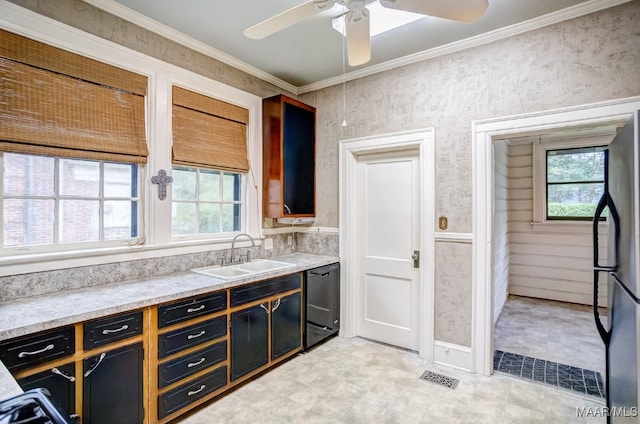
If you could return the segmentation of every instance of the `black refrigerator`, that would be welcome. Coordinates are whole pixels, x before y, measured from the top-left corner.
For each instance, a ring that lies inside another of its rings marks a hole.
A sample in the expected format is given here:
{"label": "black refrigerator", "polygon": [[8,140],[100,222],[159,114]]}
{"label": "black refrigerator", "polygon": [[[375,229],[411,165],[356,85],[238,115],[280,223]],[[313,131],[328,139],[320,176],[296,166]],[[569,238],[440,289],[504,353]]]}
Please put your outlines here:
{"label": "black refrigerator", "polygon": [[[594,238],[594,313],[596,325],[606,347],[606,373],[607,423],[640,423],[638,414],[639,396],[639,348],[640,312],[638,295],[640,291],[640,208],[640,151],[639,112],[636,112],[617,134],[605,152],[605,183],[604,193],[598,205],[593,223]],[[608,258],[599,258],[597,230],[598,222],[603,214],[608,214]],[[598,312],[598,282],[603,279],[607,280],[608,300],[608,317],[603,325]]]}

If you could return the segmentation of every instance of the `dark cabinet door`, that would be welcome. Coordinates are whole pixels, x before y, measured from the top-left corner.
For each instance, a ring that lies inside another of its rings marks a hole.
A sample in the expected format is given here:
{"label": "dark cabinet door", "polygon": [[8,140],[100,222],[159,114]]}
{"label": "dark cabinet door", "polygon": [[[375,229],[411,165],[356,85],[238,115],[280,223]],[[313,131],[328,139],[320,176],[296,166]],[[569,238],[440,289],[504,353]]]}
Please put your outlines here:
{"label": "dark cabinet door", "polygon": [[25,391],[37,388],[44,388],[49,391],[54,402],[60,407],[62,412],[71,415],[75,413],[75,363],[71,363],[52,368],[49,370],[21,379],[17,381],[21,388]]}
{"label": "dark cabinet door", "polygon": [[272,301],[271,308],[272,313],[271,344],[272,349],[271,356],[273,360],[301,346],[301,293],[297,292],[282,298]]}
{"label": "dark cabinet door", "polygon": [[284,133],[283,142],[284,164],[283,168],[284,196],[284,215],[315,215],[315,209],[315,116],[314,112],[289,103],[284,103]]}
{"label": "dark cabinet door", "polygon": [[135,344],[112,350],[84,360],[83,405],[83,424],[135,424],[142,423],[144,415],[143,392],[143,348],[142,343]]}
{"label": "dark cabinet door", "polygon": [[235,380],[251,372],[268,363],[268,354],[269,308],[268,310],[269,302],[261,304],[238,311],[231,314],[231,381]]}

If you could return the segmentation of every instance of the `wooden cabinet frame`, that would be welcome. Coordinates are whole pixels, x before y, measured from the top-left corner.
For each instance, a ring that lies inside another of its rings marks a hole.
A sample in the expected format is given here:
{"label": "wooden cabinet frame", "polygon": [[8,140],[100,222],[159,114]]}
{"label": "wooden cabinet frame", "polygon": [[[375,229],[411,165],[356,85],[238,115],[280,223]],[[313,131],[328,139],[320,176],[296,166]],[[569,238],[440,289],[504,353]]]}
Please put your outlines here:
{"label": "wooden cabinet frame", "polygon": [[[158,326],[158,307],[186,300],[187,298],[159,305],[150,306],[140,310],[142,314],[142,334],[106,344],[94,349],[84,350],[84,322],[74,324],[75,340],[75,353],[46,363],[13,373],[14,378],[21,379],[70,363],[75,365],[75,410],[68,412],[83,415],[83,390],[84,374],[83,364],[84,360],[123,347],[141,343],[144,349],[142,370],[143,384],[144,424],[164,424],[176,419],[188,411],[217,397],[232,388],[247,381],[264,372],[273,366],[290,358],[303,349],[303,301],[300,302],[300,346],[274,359],[272,357],[271,333],[272,323],[272,306],[280,299],[298,293],[303,300],[303,284],[299,288],[283,291],[243,304],[189,319],[162,328]],[[266,302],[269,306],[268,363],[233,381],[231,381],[231,313],[261,304]],[[158,336],[170,332],[214,319],[222,316],[226,317],[227,331],[225,335],[175,353],[160,359],[158,354],[159,350]],[[160,419],[158,410],[159,396],[175,389],[186,383],[196,380],[222,367],[226,367],[226,385],[196,400],[184,407]],[[218,362],[159,389],[159,365],[212,346],[226,340],[226,360]],[[225,294],[229,306],[230,289],[211,291]]]}

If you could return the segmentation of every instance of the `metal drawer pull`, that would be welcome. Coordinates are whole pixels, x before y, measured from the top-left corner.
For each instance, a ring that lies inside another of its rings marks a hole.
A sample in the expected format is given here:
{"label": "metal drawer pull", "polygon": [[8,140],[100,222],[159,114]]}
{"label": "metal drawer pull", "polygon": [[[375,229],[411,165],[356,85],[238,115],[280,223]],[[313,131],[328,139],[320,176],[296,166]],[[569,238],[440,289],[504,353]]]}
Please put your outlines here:
{"label": "metal drawer pull", "polygon": [[207,332],[204,330],[199,333],[194,335],[192,334],[188,335],[188,340],[194,339],[203,336]]}
{"label": "metal drawer pull", "polygon": [[199,393],[204,390],[206,386],[204,385],[205,384],[201,385],[199,389],[191,391],[188,392],[188,396],[192,396]]}
{"label": "metal drawer pull", "polygon": [[191,308],[187,309],[187,313],[191,313],[203,310],[205,307],[205,305],[203,304],[196,308]]}
{"label": "metal drawer pull", "polygon": [[121,327],[116,329],[104,329],[102,332],[103,335],[111,334],[113,333],[117,333],[128,329],[130,327],[126,324]]}
{"label": "metal drawer pull", "polygon": [[196,366],[200,365],[205,362],[206,359],[204,357],[199,360],[199,361],[192,363],[188,363],[188,368],[196,367]]}
{"label": "metal drawer pull", "polygon": [[258,305],[267,312],[267,314],[269,313],[269,309],[263,304]]}
{"label": "metal drawer pull", "polygon": [[18,358],[23,358],[29,356],[31,356],[43,353],[47,351],[52,350],[55,348],[55,344],[50,344],[48,345],[42,349],[36,351],[28,352],[21,352],[18,354]]}
{"label": "metal drawer pull", "polygon": [[67,375],[67,374],[54,367],[51,370],[52,373],[59,375],[71,382],[75,382],[75,380],[76,380],[74,376]]}
{"label": "metal drawer pull", "polygon": [[106,356],[106,353],[102,353],[99,357],[98,361],[88,370],[84,373],[84,377],[86,378],[87,377],[96,370]]}
{"label": "metal drawer pull", "polygon": [[272,309],[272,312],[275,312],[277,310],[281,303],[281,299],[279,299],[281,298],[277,299],[276,303]]}

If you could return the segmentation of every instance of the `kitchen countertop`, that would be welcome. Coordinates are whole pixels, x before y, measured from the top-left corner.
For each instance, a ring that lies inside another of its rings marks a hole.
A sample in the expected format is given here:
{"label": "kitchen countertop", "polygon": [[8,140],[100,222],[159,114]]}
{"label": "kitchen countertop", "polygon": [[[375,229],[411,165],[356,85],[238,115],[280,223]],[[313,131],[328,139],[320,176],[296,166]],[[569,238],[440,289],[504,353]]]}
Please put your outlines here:
{"label": "kitchen countertop", "polygon": [[[339,257],[296,253],[274,257],[269,259],[292,263],[294,266],[231,280],[226,280],[191,272],[183,272],[126,281],[38,296],[27,297],[0,303],[0,341],[123,312],[190,297],[257,281],[280,276],[338,262]],[[4,365],[0,361],[0,399],[4,399],[18,394],[22,391]]]}

